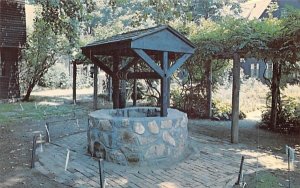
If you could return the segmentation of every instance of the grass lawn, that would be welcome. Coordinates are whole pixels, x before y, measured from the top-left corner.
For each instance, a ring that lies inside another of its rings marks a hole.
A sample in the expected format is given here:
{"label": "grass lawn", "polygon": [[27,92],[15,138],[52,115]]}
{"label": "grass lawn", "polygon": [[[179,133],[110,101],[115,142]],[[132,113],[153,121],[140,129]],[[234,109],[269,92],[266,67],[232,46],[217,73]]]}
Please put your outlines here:
{"label": "grass lawn", "polygon": [[83,108],[76,105],[69,103],[64,102],[64,101],[51,98],[43,97],[35,97],[37,96],[31,98],[33,99],[29,102],[4,103],[0,105],[0,123],[2,124],[15,123],[24,120],[39,120],[47,118],[45,117],[58,116],[66,116],[72,114],[78,108]]}

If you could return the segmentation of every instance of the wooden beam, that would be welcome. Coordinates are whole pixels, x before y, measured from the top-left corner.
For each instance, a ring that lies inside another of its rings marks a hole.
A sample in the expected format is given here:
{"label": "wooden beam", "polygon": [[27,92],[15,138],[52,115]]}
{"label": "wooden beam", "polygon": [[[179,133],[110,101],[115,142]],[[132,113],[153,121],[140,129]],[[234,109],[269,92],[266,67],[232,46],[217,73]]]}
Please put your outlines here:
{"label": "wooden beam", "polygon": [[93,106],[94,110],[97,110],[98,108],[98,68],[95,64],[94,69],[94,76],[93,74],[94,78],[94,87],[93,102]]}
{"label": "wooden beam", "polygon": [[239,54],[235,53],[233,56],[233,78],[232,97],[232,113],[231,132],[231,142],[234,143],[238,143],[238,135],[239,129],[238,125],[239,119],[239,100],[240,82],[240,58]]}
{"label": "wooden beam", "polygon": [[132,49],[146,62],[152,69],[153,70],[162,77],[164,76],[164,72],[163,71],[155,62],[152,58],[141,49]]}
{"label": "wooden beam", "polygon": [[161,109],[160,113],[161,117],[165,117],[169,114],[167,112],[168,104],[168,94],[169,96],[168,81],[167,74],[169,61],[168,54],[168,52],[163,52],[162,60],[161,63],[161,67],[164,73],[162,78],[161,79]]}
{"label": "wooden beam", "polygon": [[138,80],[134,79],[133,88],[133,92],[132,96],[134,96],[132,98],[133,102],[133,106],[136,106],[137,98],[137,81]]}
{"label": "wooden beam", "polygon": [[77,66],[75,60],[73,63],[73,103],[76,104],[76,85],[77,71]]}
{"label": "wooden beam", "polygon": [[125,79],[159,79],[161,78],[157,73],[153,72],[130,72],[128,73],[127,74],[127,78]]}
{"label": "wooden beam", "polygon": [[112,100],[112,77],[110,76],[108,76],[108,99],[110,103]]}
{"label": "wooden beam", "polygon": [[111,69],[102,62],[91,53],[91,52],[90,50],[88,54],[88,51],[84,50],[82,51],[84,55],[92,61],[92,63],[96,65],[106,73],[111,76],[112,74],[112,73]]}
{"label": "wooden beam", "polygon": [[[133,106],[136,106],[137,98],[137,79],[134,79],[133,88],[133,95],[132,93],[133,97],[132,98],[133,102]],[[136,72],[136,63],[134,66],[134,70],[133,68],[134,72]]]}
{"label": "wooden beam", "polygon": [[102,62],[97,58],[96,57],[92,55],[91,58],[92,62],[96,65],[100,67],[100,69],[104,71],[106,73],[111,76],[113,74],[110,68]]}
{"label": "wooden beam", "polygon": [[112,82],[112,86],[113,90],[112,94],[113,102],[113,109],[119,108],[119,104],[120,90],[120,81],[118,77],[117,78],[117,73],[119,70],[120,57],[117,53],[113,58],[113,67]]}
{"label": "wooden beam", "polygon": [[183,54],[180,58],[176,60],[174,64],[171,66],[167,72],[167,77],[169,77],[179,68],[187,61],[187,59],[191,57],[193,55],[191,54]]}
{"label": "wooden beam", "polygon": [[[119,108],[125,108],[126,106],[126,80],[122,79],[124,80],[120,80],[121,86],[119,101]],[[122,61],[120,62],[122,66],[125,64],[124,60],[120,60]]]}

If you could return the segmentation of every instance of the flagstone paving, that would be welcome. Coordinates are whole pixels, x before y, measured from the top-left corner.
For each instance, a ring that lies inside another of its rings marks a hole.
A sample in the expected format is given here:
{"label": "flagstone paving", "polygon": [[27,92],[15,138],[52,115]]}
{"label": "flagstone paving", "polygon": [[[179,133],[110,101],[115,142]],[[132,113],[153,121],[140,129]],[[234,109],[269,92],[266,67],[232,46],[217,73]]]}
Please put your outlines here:
{"label": "flagstone paving", "polygon": [[[239,144],[231,144],[227,142],[200,134],[190,133],[189,140],[191,149],[185,159],[175,164],[169,164],[157,166],[136,167],[122,166],[106,162],[104,162],[104,171],[106,183],[106,187],[111,187],[122,188],[126,187],[137,188],[144,188],[161,187],[166,188],[189,187],[232,187],[237,180],[241,158],[243,154],[245,157],[244,170],[244,174],[267,169],[286,169],[287,164],[281,156],[275,156],[269,153],[263,152],[256,149],[250,149],[243,145]],[[87,145],[86,130],[78,133],[58,138],[50,143],[43,144],[43,152],[39,146],[37,149],[37,159],[34,167],[41,173],[59,183],[73,187],[100,187],[99,181],[99,176],[98,161],[88,156],[86,147]],[[70,150],[69,161],[67,169],[65,172],[65,165],[68,148]]]}

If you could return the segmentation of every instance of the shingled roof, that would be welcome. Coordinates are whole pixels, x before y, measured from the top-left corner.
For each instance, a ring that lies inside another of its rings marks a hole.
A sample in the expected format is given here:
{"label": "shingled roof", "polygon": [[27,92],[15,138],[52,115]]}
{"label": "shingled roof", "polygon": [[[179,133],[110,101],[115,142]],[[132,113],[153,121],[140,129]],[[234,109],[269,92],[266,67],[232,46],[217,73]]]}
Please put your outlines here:
{"label": "shingled roof", "polygon": [[195,45],[191,42],[184,36],[171,27],[167,25],[159,25],[159,26],[123,33],[106,38],[101,40],[95,41],[81,48],[84,54],[93,53],[93,55],[110,55],[117,52],[124,56],[135,56],[135,53],[131,50],[135,48],[143,49],[151,51],[168,51],[171,53],[194,53]]}
{"label": "shingled roof", "polygon": [[144,29],[136,30],[128,32],[115,35],[101,40],[95,41],[85,46],[86,47],[95,46],[103,44],[111,43],[129,40],[135,40],[142,37],[158,32],[162,30],[167,29],[168,30],[187,43],[193,47],[195,47],[193,43],[191,43],[188,39],[171,27],[167,25],[160,25],[153,27]]}

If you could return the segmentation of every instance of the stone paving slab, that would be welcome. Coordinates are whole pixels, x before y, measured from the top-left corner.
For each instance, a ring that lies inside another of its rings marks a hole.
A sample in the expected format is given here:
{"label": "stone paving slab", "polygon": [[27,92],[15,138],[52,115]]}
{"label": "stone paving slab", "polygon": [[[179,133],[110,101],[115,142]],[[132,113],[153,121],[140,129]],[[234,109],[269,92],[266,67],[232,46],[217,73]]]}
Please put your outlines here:
{"label": "stone paving slab", "polygon": [[[185,160],[181,161],[176,164],[155,166],[135,167],[122,166],[106,162],[104,162],[104,170],[107,187],[125,188],[126,187],[138,188],[157,187],[167,188],[188,187],[231,187],[237,179],[241,157],[243,155],[245,156],[244,173],[252,173],[259,170],[272,168],[285,169],[287,165],[280,156],[274,156],[268,153],[258,152],[255,150],[251,150],[242,145],[235,145],[210,137],[202,135],[194,135],[189,137],[190,146],[194,149],[191,153]],[[37,148],[37,153],[38,159],[35,165],[37,170],[51,179],[66,185],[73,187],[100,187],[99,182],[99,178],[98,161],[90,157],[87,153],[87,137],[85,132],[67,136],[51,143],[43,145],[44,151],[42,152]],[[67,171],[64,170],[66,157],[67,153],[67,149],[70,149],[70,159]]]}

